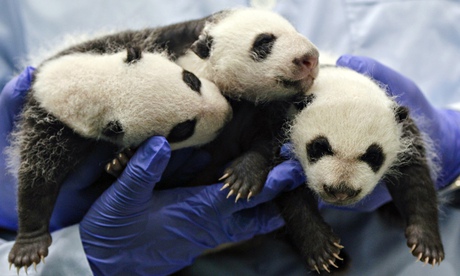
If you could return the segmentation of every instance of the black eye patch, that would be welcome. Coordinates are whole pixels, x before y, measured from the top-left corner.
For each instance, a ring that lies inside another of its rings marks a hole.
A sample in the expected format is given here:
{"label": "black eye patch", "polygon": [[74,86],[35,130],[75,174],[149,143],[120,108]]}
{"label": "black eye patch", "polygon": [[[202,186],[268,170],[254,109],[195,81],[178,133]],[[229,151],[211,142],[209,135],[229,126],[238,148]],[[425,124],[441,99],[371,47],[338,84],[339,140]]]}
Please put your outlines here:
{"label": "black eye patch", "polygon": [[332,155],[334,154],[327,138],[323,136],[318,136],[318,137],[314,139],[309,143],[306,145],[307,155],[308,160],[310,163],[314,163],[324,156],[329,155],[333,156]]}
{"label": "black eye patch", "polygon": [[188,120],[178,124],[175,126],[173,128],[170,132],[166,138],[170,143],[180,142],[185,140],[192,136],[194,134],[195,128],[197,122],[196,118],[192,120]]}
{"label": "black eye patch", "polygon": [[274,44],[276,40],[276,38],[273,34],[267,33],[262,33],[257,36],[252,46],[251,51],[251,56],[253,60],[257,61],[261,61],[267,58],[267,57],[271,52]]}
{"label": "black eye patch", "polygon": [[201,94],[200,90],[201,86],[201,81],[192,73],[186,70],[184,70],[182,74],[183,76],[183,81],[193,90]]}
{"label": "black eye patch", "polygon": [[359,158],[360,160],[366,163],[371,167],[372,171],[376,173],[379,170],[383,164],[385,160],[385,156],[383,152],[382,147],[376,144],[371,144],[368,148],[364,154]]}

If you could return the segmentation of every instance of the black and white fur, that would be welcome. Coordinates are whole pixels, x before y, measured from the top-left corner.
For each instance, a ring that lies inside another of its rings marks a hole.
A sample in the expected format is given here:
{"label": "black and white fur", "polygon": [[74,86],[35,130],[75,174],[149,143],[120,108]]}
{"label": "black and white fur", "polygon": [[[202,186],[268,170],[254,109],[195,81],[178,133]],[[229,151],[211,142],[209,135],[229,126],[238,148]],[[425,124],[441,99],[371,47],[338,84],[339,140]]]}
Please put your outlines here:
{"label": "black and white fur", "polygon": [[19,128],[14,135],[12,151],[19,151],[20,161],[18,172],[18,201],[19,229],[15,244],[9,254],[9,262],[14,263],[17,268],[38,264],[47,254],[51,239],[49,232],[49,223],[53,208],[60,186],[69,172],[101,142],[106,142],[116,145],[120,149],[137,146],[149,137],[157,135],[165,136],[170,143],[172,149],[202,145],[214,139],[231,117],[232,111],[230,106],[219,90],[212,82],[198,77],[169,60],[164,54],[158,53],[142,52],[139,47],[129,47],[123,51],[109,54],[87,53],[72,53],[48,60],[37,68],[19,124]]}
{"label": "black and white fur", "polygon": [[[289,22],[277,14],[269,11],[249,8],[242,8],[220,12],[206,18],[200,34],[196,41],[190,45],[189,49],[175,55],[177,63],[186,69],[214,82],[229,100],[233,110],[234,116],[218,138],[204,148],[211,153],[212,161],[189,185],[199,185],[216,183],[221,175],[230,191],[229,195],[236,194],[236,200],[242,197],[247,198],[258,193],[262,188],[280,144],[278,140],[282,138],[282,128],[290,102],[297,101],[312,84],[318,73],[318,50],[309,40],[297,32]],[[221,168],[232,161],[231,165],[222,173]]]}
{"label": "black and white fur", "polygon": [[[158,52],[165,52],[173,61],[199,76],[211,79],[230,100],[235,118],[225,127],[220,136],[208,147],[214,159],[212,167],[205,170],[209,180],[204,180],[198,184],[212,183],[216,181],[220,173],[219,168],[238,156],[225,173],[227,186],[239,197],[250,197],[261,189],[270,168],[270,163],[277,150],[277,137],[280,133],[287,108],[290,102],[311,86],[318,72],[317,65],[318,53],[314,45],[298,33],[294,29],[285,19],[271,12],[252,9],[238,9],[216,13],[208,17],[158,28],[120,32],[81,43],[57,54],[43,64],[50,64],[71,58],[79,54],[105,57],[115,55],[128,49],[128,59],[136,66],[137,55],[145,56]],[[17,241],[18,246],[14,247],[10,259],[18,268],[40,262],[39,256],[46,256],[50,240],[47,226],[37,220],[40,216],[33,213],[33,205],[26,202],[37,186],[33,184],[20,184],[20,215],[29,227],[21,226]],[[87,119],[91,122],[93,118],[80,118],[74,113],[65,123],[72,123],[72,129],[53,117],[51,121],[57,125],[50,130],[73,138],[67,141],[75,151],[70,151],[66,156],[68,161],[62,160],[61,165],[53,169],[62,173],[64,168],[73,167],[77,160],[91,143],[95,135],[104,134],[99,137],[124,146],[129,145],[127,131],[115,120],[86,129],[82,127],[80,135],[74,135],[73,127],[77,128]],[[47,132],[34,117],[36,112],[41,117],[50,115],[39,107],[39,103],[34,97],[30,97],[29,104],[32,115],[25,111],[24,126],[32,127],[31,133],[37,132],[39,140]],[[55,184],[46,191],[42,189],[38,196],[43,198],[44,205],[53,206],[59,185]],[[19,249],[25,233],[34,232],[40,234],[34,240],[40,246],[36,249]],[[194,138],[189,135],[191,125],[196,124],[192,118],[182,123],[179,131],[172,136]],[[23,155],[34,155],[32,142],[23,147]],[[28,259],[21,258],[30,251],[39,252]],[[20,172],[20,182],[28,182],[29,177]],[[58,146],[55,158],[64,158],[63,154]],[[55,176],[56,182],[62,182],[66,174]],[[136,128],[142,129],[143,119],[137,122]],[[167,136],[171,143],[171,133],[154,133]],[[177,142],[185,146],[184,138]],[[50,149],[45,146],[40,152],[45,152]],[[193,109],[194,103],[188,103],[188,107]],[[227,107],[220,111],[228,114]],[[51,213],[52,209],[39,213]],[[109,114],[103,119],[111,119]],[[37,75],[43,69],[39,67]],[[223,116],[216,116],[217,121]],[[122,129],[125,133],[119,136]],[[29,221],[28,216],[35,218]],[[194,77],[191,83],[196,82]]]}
{"label": "black and white fur", "polygon": [[178,57],[177,63],[198,75],[212,80],[229,100],[233,108],[234,116],[220,136],[205,148],[211,152],[213,162],[191,183],[200,185],[210,183],[215,183],[222,174],[220,169],[229,162],[233,161],[220,178],[230,190],[229,195],[236,194],[236,200],[242,197],[249,198],[260,191],[265,181],[279,147],[279,140],[282,135],[282,126],[285,121],[287,109],[292,101],[296,101],[312,84],[318,73],[318,50],[309,40],[297,32],[289,22],[277,14],[266,10],[250,9],[236,9],[221,12],[214,15],[212,19],[206,23],[198,39],[184,55]]}
{"label": "black and white fur", "polygon": [[317,197],[330,204],[339,206],[353,204],[365,198],[374,188],[380,180],[384,180],[394,202],[405,221],[405,234],[413,255],[423,262],[433,264],[440,263],[445,256],[438,228],[437,198],[432,178],[426,144],[419,130],[411,117],[407,108],[397,105],[395,101],[386,95],[385,91],[369,78],[346,68],[339,68],[332,65],[323,66],[316,81],[307,94],[303,104],[299,104],[300,111],[295,117],[290,128],[289,133],[295,155],[304,168],[308,183],[280,197],[280,202],[286,222],[288,234],[295,244],[310,269],[330,271],[337,260],[343,260],[339,255],[341,247],[339,237],[334,234],[330,226],[324,222],[318,210]]}

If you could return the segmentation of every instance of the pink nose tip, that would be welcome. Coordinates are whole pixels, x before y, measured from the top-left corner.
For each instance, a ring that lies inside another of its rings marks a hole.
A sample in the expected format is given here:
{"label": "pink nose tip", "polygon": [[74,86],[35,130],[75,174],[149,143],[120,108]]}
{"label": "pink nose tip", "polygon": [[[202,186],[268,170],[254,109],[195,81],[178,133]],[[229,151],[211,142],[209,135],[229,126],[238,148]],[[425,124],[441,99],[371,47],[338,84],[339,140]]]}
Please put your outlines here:
{"label": "pink nose tip", "polygon": [[306,54],[305,55],[299,58],[295,58],[292,62],[298,66],[299,66],[303,67],[309,71],[310,71],[316,68],[318,64],[318,55]]}

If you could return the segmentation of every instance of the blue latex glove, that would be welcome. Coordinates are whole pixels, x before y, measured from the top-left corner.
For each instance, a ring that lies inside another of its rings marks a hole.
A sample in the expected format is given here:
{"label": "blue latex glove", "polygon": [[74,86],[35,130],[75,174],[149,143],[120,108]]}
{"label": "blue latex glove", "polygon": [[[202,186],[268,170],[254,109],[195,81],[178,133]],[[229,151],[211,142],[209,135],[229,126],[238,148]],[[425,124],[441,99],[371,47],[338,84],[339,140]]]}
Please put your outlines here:
{"label": "blue latex glove", "polygon": [[249,201],[240,200],[236,203],[231,199],[226,198],[227,193],[221,190],[222,183],[206,186],[180,188],[165,190],[152,190],[159,180],[168,161],[170,150],[166,140],[161,137],[153,137],[142,145],[130,161],[124,172],[114,184],[96,201],[80,224],[80,235],[88,260],[95,275],[166,275],[189,265],[204,251],[224,243],[245,240],[257,235],[272,231],[282,226],[284,222],[274,203],[266,203],[283,190],[291,189],[305,182],[302,169],[298,162],[289,159],[271,170],[263,191]]}
{"label": "blue latex glove", "polygon": [[[436,181],[436,189],[441,189],[454,181],[460,174],[460,112],[452,110],[442,109],[436,108],[431,105],[414,82],[382,64],[370,58],[357,56],[343,55],[337,60],[337,65],[350,68],[360,73],[367,75],[387,87],[387,93],[391,96],[395,96],[398,103],[409,108],[411,116],[415,119],[420,129],[427,134],[434,144],[434,151],[440,157],[436,160],[440,167],[440,171]],[[391,198],[384,184],[380,183],[372,193],[354,206],[349,207],[354,210],[365,211],[373,211],[385,203],[389,202]]]}
{"label": "blue latex glove", "polygon": [[[102,193],[101,188],[91,184],[98,179],[105,166],[113,157],[114,148],[105,143],[97,147],[75,172],[71,173],[61,188],[50,223],[51,231],[79,222],[83,217],[91,205]],[[17,230],[16,185],[17,181],[13,175],[7,173],[4,149],[9,146],[8,137],[13,128],[18,115],[22,108],[24,100],[31,83],[35,69],[28,66],[22,73],[10,81],[4,88],[0,95],[0,228]],[[170,181],[183,181],[195,171],[205,166],[210,159],[205,153],[191,149],[183,149],[174,152],[167,170],[166,177],[171,177]],[[179,169],[182,174],[176,174]]]}

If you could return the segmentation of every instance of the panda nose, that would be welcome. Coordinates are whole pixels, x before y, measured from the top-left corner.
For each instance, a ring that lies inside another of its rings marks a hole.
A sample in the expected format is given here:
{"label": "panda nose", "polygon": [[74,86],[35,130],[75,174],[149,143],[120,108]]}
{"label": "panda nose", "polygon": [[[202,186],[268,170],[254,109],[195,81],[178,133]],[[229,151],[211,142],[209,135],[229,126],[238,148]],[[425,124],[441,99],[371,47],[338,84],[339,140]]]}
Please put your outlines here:
{"label": "panda nose", "polygon": [[362,190],[356,190],[349,187],[345,184],[342,183],[342,184],[335,186],[323,185],[323,188],[326,193],[327,194],[331,197],[337,199],[338,201],[342,201],[348,199],[356,197],[361,191]]}
{"label": "panda nose", "polygon": [[303,57],[295,58],[293,61],[294,64],[309,72],[314,70],[317,67],[318,63],[318,55],[314,53],[312,54],[309,53],[302,56]]}

